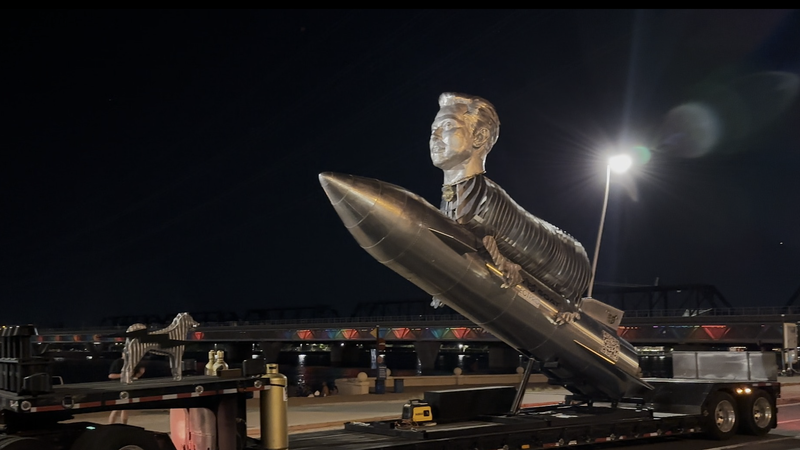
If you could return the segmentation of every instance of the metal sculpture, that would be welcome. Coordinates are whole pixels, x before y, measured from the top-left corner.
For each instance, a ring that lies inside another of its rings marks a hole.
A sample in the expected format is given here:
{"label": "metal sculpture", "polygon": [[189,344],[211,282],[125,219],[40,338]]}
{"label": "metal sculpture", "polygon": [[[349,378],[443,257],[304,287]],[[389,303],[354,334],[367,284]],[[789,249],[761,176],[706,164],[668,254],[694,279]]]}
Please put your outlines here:
{"label": "metal sculpture", "polygon": [[134,369],[147,352],[168,356],[173,380],[182,380],[182,361],[187,334],[190,329],[199,325],[189,314],[184,312],[177,315],[168,327],[154,331],[148,331],[144,324],[135,324],[130,326],[126,333],[126,341],[123,353],[124,362],[120,379],[123,384],[131,384]]}
{"label": "metal sculpture", "polygon": [[331,173],[320,174],[320,182],[345,226],[364,249],[379,261],[420,287],[434,298],[434,304],[444,303],[540,364],[540,370],[552,380],[578,394],[595,399],[619,399],[649,386],[641,380],[637,353],[629,343],[617,337],[615,325],[602,314],[606,305],[593,300],[591,310],[581,310],[577,305],[588,284],[590,268],[586,252],[578,241],[554,226],[530,214],[514,202],[500,187],[485,176],[485,158],[498,138],[499,121],[492,105],[479,97],[446,93],[439,98],[440,109],[433,123],[430,145],[432,163],[444,171],[442,204],[439,211],[420,197],[398,186],[374,179]]}

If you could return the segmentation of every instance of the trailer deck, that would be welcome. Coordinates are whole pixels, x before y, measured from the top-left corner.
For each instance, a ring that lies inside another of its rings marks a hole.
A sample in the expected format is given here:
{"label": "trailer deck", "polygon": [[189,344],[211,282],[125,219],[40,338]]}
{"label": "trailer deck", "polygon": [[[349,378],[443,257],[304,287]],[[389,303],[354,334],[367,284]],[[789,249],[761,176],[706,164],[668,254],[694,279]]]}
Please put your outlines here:
{"label": "trailer deck", "polygon": [[680,414],[658,413],[648,409],[577,406],[561,406],[555,409],[526,410],[516,416],[493,416],[459,423],[412,426],[401,421],[351,422],[345,424],[345,430],[299,434],[290,436],[290,448],[297,449],[374,450],[378,449],[409,450],[483,448],[506,448],[529,449],[641,439],[657,436],[678,436],[702,432],[699,417]]}
{"label": "trailer deck", "polygon": [[138,380],[131,384],[123,384],[118,381],[103,381],[53,386],[52,392],[35,395],[26,395],[0,390],[0,410],[22,414],[43,413],[47,412],[76,414],[117,409],[139,409],[179,407],[183,408],[199,406],[215,396],[251,392],[266,389],[260,377],[243,377],[226,379],[213,376],[187,376],[177,382],[169,378],[149,378]]}

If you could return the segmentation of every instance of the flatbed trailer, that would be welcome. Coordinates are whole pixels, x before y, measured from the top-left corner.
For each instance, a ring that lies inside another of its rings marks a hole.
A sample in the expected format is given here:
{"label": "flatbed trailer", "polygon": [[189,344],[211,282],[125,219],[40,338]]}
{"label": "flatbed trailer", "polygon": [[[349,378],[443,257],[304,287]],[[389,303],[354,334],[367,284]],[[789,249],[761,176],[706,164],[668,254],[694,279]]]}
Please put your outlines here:
{"label": "flatbed trailer", "polygon": [[[432,424],[417,424],[401,420],[345,423],[341,430],[290,435],[289,448],[306,450],[319,449],[339,450],[526,449],[546,448],[704,433],[712,437],[724,439],[738,432],[765,434],[776,425],[777,410],[774,400],[780,396],[780,384],[767,382],[737,382],[702,380],[648,379],[656,388],[653,396],[640,402],[616,404],[585,402],[568,395],[559,405],[522,409],[518,414],[496,414],[497,407],[491,405],[487,415],[485,405],[471,404],[477,394],[486,393],[487,388],[426,392],[426,399],[446,392],[449,404],[460,403],[459,414],[467,414],[470,419]],[[131,386],[109,381],[55,386],[52,393],[36,395],[18,395],[0,391],[0,406],[5,431],[0,436],[0,450],[100,450],[119,449],[163,450],[176,448],[168,435],[123,425],[99,425],[82,422],[64,423],[67,419],[79,418],[80,414],[125,409],[169,409],[189,415],[191,410],[206,410],[214,420],[215,442],[219,450],[263,449],[259,440],[246,438],[246,399],[255,392],[270,388],[258,377],[222,378],[210,376],[189,376],[180,381],[169,379],[143,379]],[[516,388],[502,387],[494,395],[506,401]],[[756,417],[751,412],[761,398],[769,410]],[[437,404],[432,401],[435,417],[452,416],[452,412],[436,411]]]}
{"label": "flatbed trailer", "polygon": [[480,414],[480,407],[474,404],[475,394],[482,388],[447,391],[465,397],[455,402],[462,405],[461,411],[472,408],[474,418],[450,423],[416,424],[401,420],[346,423],[343,430],[298,434],[290,437],[290,449],[369,450],[385,449],[398,450],[512,449],[526,450],[651,439],[667,436],[684,436],[702,434],[713,439],[726,439],[736,434],[765,435],[776,426],[777,410],[775,402],[780,395],[780,384],[770,382],[734,382],[722,380],[660,379],[647,379],[655,388],[652,395],[647,398],[620,404],[585,402],[568,395],[561,404],[524,409],[517,414]]}
{"label": "flatbed trailer", "polygon": [[[120,410],[171,409],[172,433],[179,442],[190,440],[189,434],[211,436],[221,448],[242,448],[246,439],[246,399],[252,397],[254,392],[271,388],[260,376],[225,378],[213,376],[188,376],[179,381],[168,378],[142,379],[128,385],[115,381],[106,381],[52,386],[52,392],[32,394],[0,390],[0,450],[88,449],[99,450],[125,448],[147,450],[171,450],[175,448],[169,435],[124,425],[100,425],[81,422],[64,423],[70,419],[80,419],[80,414]],[[204,424],[191,430],[196,416]],[[177,431],[175,422],[184,427]]]}
{"label": "flatbed trailer", "polygon": [[[375,450],[536,449],[703,433],[712,438],[726,439],[739,432],[757,435],[767,434],[777,423],[776,399],[781,395],[774,355],[752,352],[672,352],[673,379],[644,379],[652,389],[611,401],[572,393],[557,405],[526,409],[519,408],[526,386],[463,389],[426,392],[424,399],[409,402],[400,419],[361,423],[345,423],[342,430],[298,435],[286,440],[286,378],[277,373],[277,365],[245,360],[239,376],[193,376],[136,380],[130,384],[110,381],[53,386],[46,360],[31,355],[29,345],[33,327],[18,327],[0,332],[0,450],[212,450],[275,449]],[[82,414],[127,409],[170,409],[170,434],[120,424],[106,425],[71,421]],[[246,399],[260,390],[262,441],[247,438]],[[531,358],[522,379],[527,381],[536,361]],[[561,380],[551,379],[552,384],[560,384]]]}

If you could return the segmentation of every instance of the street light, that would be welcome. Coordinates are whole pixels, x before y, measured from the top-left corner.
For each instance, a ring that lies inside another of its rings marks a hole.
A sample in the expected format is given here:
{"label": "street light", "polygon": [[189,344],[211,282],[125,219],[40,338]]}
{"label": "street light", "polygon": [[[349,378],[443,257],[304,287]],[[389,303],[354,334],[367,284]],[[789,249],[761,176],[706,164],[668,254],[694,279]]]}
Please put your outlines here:
{"label": "street light", "polygon": [[607,173],[605,191],[600,223],[593,258],[590,283],[588,289],[588,297],[592,298],[593,289],[599,252],[608,202],[611,177],[611,172],[619,173],[623,173],[631,167],[632,163],[631,157],[624,154],[610,157],[607,164]]}

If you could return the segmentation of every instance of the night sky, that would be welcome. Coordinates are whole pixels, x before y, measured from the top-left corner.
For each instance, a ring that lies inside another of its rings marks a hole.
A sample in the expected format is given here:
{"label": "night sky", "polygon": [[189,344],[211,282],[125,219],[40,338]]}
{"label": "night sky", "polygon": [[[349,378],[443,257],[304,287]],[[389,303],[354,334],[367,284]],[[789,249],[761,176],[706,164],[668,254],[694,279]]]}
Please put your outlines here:
{"label": "night sky", "polygon": [[501,121],[500,138],[487,159],[487,173],[524,208],[575,236],[592,256],[602,205],[606,156],[622,150],[637,152],[637,167],[613,180],[597,278],[600,283],[641,284],[712,283],[735,306],[783,305],[800,284],[800,103],[797,99],[800,64],[800,11],[61,11],[6,11],[0,18],[0,69],[3,113],[0,168],[0,323],[91,324],[114,315],[330,305],[347,315],[357,302],[426,299],[426,294],[361,251],[342,224],[317,181],[320,171],[334,171],[378,178],[410,189],[438,207],[442,175],[430,162],[428,139],[440,92],[453,91],[483,96],[495,105]]}

